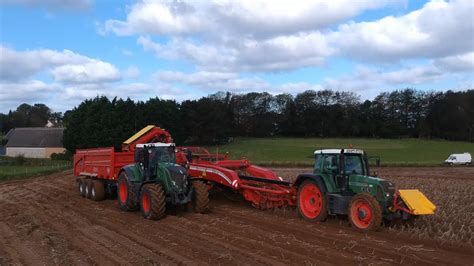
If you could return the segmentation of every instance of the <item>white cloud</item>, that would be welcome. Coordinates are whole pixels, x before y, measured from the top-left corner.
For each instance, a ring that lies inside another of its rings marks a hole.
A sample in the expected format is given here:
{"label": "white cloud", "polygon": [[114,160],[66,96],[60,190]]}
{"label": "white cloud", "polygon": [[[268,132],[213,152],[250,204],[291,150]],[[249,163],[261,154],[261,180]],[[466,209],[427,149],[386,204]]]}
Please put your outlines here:
{"label": "white cloud", "polygon": [[97,60],[89,60],[91,61],[78,65],[73,65],[69,64],[60,66],[50,70],[54,80],[64,83],[96,83],[111,82],[116,81],[120,79],[120,73],[117,68],[109,63]]}
{"label": "white cloud", "polygon": [[474,6],[471,0],[456,0],[451,2],[437,1],[428,2],[420,9],[399,17],[388,16],[379,20],[371,22],[348,23],[339,26],[337,31],[328,35],[331,44],[338,47],[343,55],[363,61],[398,61],[402,59],[419,58],[432,58],[441,57],[473,51],[474,47]]}
{"label": "white cloud", "polygon": [[200,90],[210,92],[218,90],[227,90],[236,92],[258,90],[266,89],[270,87],[268,83],[261,79],[256,77],[250,78],[241,78],[237,73],[223,72],[211,72],[203,71],[187,74],[182,72],[170,71],[163,71],[153,74],[156,80],[165,84],[184,84],[188,86],[191,86]]}
{"label": "white cloud", "polygon": [[120,74],[117,68],[111,64],[97,59],[93,59],[73,52],[69,50],[58,51],[46,49],[42,49],[23,51],[17,51],[0,45],[0,79],[10,81],[23,81],[28,80],[37,74],[45,71],[49,71],[55,81],[65,83],[86,83],[109,82],[120,80]]}
{"label": "white cloud", "polygon": [[246,39],[237,40],[231,44],[218,44],[214,45],[204,44],[197,44],[191,40],[176,38],[163,45],[152,41],[149,37],[139,37],[138,44],[142,45],[145,50],[153,53],[158,57],[168,59],[185,59],[195,64],[197,68],[205,70],[220,71],[279,71],[292,69],[309,66],[320,66],[324,64],[325,58],[332,54],[333,50],[326,42],[325,38],[318,32],[309,34],[299,34],[295,36],[283,36],[261,41]]}
{"label": "white cloud", "polygon": [[[333,54],[334,49],[327,44],[326,37],[321,31],[328,26],[361,13],[363,11],[401,2],[396,0],[390,1],[336,1],[330,4],[321,0],[292,1],[286,0],[268,1],[270,0],[238,1],[224,0],[205,2],[149,1],[136,2],[130,9],[124,21],[108,20],[100,28],[99,32],[112,32],[118,35],[141,35],[137,42],[147,51],[153,52],[157,57],[174,60],[183,59],[193,63],[199,70],[212,71],[281,71],[310,66],[323,66],[325,58]],[[169,40],[159,43],[147,36],[167,36]]]}
{"label": "white cloud", "polygon": [[[108,25],[107,29],[116,33],[128,35],[139,34],[138,43],[147,51],[153,52],[157,57],[172,60],[183,59],[195,65],[197,69],[209,71],[242,71],[275,72],[314,66],[324,66],[327,58],[336,55],[342,55],[364,62],[392,62],[406,59],[423,58],[431,59],[472,52],[474,48],[474,6],[470,0],[459,0],[450,2],[438,1],[429,2],[419,9],[401,16],[389,16],[370,22],[351,22],[341,25],[335,30],[330,30],[328,26],[352,17],[366,10],[399,2],[373,1],[361,1],[353,2],[337,1],[330,4],[324,1],[270,1],[261,1],[220,1],[208,3],[182,2],[166,2],[146,1],[135,4],[131,9],[126,20],[119,22],[121,28]],[[152,35],[169,37],[166,41],[153,42]]]}
{"label": "white cloud", "polygon": [[15,5],[21,5],[31,7],[43,7],[49,9],[58,9],[81,10],[89,9],[92,4],[92,0],[0,0],[0,4]]}
{"label": "white cloud", "polygon": [[335,90],[345,90],[362,92],[368,90],[377,89],[381,90],[401,86],[412,86],[414,87],[419,84],[423,84],[435,82],[441,79],[445,72],[431,64],[421,66],[412,66],[403,68],[398,70],[386,71],[379,69],[360,66],[357,67],[355,73],[334,78],[327,78],[323,83],[324,88]]}
{"label": "white cloud", "polygon": [[199,90],[205,94],[211,93],[217,91],[230,91],[236,93],[244,93],[258,91],[266,91],[273,94],[284,93],[298,93],[307,90],[318,90],[322,89],[322,86],[318,84],[312,84],[305,82],[291,82],[278,85],[272,85],[263,79],[256,76],[250,77],[241,77],[238,73],[228,72],[214,72],[200,71],[192,73],[186,73],[175,71],[161,71],[154,74],[154,77],[162,86],[175,87],[181,84],[192,87]]}
{"label": "white cloud", "polygon": [[330,4],[324,0],[303,0],[299,1],[281,0],[250,0],[246,1],[218,0],[205,2],[193,1],[161,1],[145,0],[134,4],[128,13],[125,21],[115,20],[107,20],[102,27],[105,32],[113,32],[118,35],[148,34],[157,35],[186,35],[203,34],[222,37],[230,35],[241,35],[254,38],[261,36],[272,36],[303,31],[311,31],[325,27],[354,16],[366,10],[373,9],[390,4],[399,4],[403,1],[378,1],[360,0],[356,2],[348,0],[335,1]]}
{"label": "white cloud", "polygon": [[129,67],[123,71],[123,76],[126,78],[135,79],[139,77],[140,75],[140,70],[135,66],[131,66]]}
{"label": "white cloud", "polygon": [[60,52],[46,49],[30,50],[20,52],[0,45],[0,79],[7,80],[15,80],[26,79],[43,70],[66,64],[79,64],[87,61],[87,58],[68,50],[64,50]]}
{"label": "white cloud", "polygon": [[446,57],[435,60],[435,65],[439,66],[439,67],[449,71],[452,72],[466,72],[464,71],[471,72],[472,75],[474,71],[474,52],[470,52],[470,53],[463,54]]}
{"label": "white cloud", "polygon": [[128,56],[132,56],[133,54],[133,52],[127,49],[122,49],[121,52],[123,55]]}
{"label": "white cloud", "polygon": [[45,82],[38,80],[30,80],[32,81],[18,82],[0,82],[0,102],[13,101],[25,101],[32,100],[47,99],[49,94],[59,91],[59,87],[55,84],[46,84]]}

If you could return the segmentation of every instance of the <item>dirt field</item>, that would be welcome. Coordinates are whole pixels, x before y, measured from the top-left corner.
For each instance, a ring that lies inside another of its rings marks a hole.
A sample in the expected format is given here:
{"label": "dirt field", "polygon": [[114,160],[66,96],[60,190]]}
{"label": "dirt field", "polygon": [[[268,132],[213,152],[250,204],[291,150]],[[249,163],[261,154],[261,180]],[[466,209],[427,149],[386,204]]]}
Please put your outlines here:
{"label": "dirt field", "polygon": [[[68,172],[22,181],[0,183],[0,265],[13,263],[32,264],[194,264],[295,264],[299,265],[310,264],[433,264],[472,265],[474,261],[472,243],[472,220],[468,242],[457,245],[451,241],[443,241],[433,236],[413,237],[409,229],[385,227],[379,232],[359,233],[350,228],[346,219],[334,218],[324,223],[311,223],[298,219],[295,210],[290,208],[271,211],[260,211],[241,201],[231,201],[218,192],[211,197],[211,212],[205,215],[173,211],[162,221],[145,221],[138,212],[127,213],[118,210],[115,199],[95,202],[79,197],[72,174]],[[466,190],[461,193],[471,193],[474,186],[474,168],[382,168],[377,170],[379,174],[404,186],[412,184],[423,190],[430,184],[456,183],[465,184]],[[426,192],[437,203],[441,197],[452,197],[442,188],[440,193]],[[283,176],[290,177],[306,169],[277,169]],[[472,218],[473,198],[467,198],[471,200],[457,203],[467,205],[468,216]],[[419,222],[431,224],[437,219]]]}

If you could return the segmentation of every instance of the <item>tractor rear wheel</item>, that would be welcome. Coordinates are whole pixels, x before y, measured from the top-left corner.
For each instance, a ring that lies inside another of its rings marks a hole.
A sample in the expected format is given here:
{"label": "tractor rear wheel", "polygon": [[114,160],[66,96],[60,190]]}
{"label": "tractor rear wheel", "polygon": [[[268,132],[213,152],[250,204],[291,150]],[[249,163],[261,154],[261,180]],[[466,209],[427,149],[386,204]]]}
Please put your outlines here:
{"label": "tractor rear wheel", "polygon": [[204,213],[208,211],[209,209],[209,191],[208,187],[204,182],[200,181],[193,181],[192,184],[194,189],[192,205],[195,213]]}
{"label": "tractor rear wheel", "polygon": [[121,172],[123,173],[120,173],[119,178],[117,184],[117,198],[120,209],[124,210],[125,211],[134,211],[138,209],[137,198],[133,188],[133,184],[129,181],[125,172]]}
{"label": "tractor rear wheel", "polygon": [[357,229],[363,231],[369,230],[372,231],[376,231],[380,228],[382,221],[382,210],[380,205],[374,197],[368,193],[363,192],[358,194],[353,197],[350,203],[348,212],[349,216],[350,223]]}
{"label": "tractor rear wheel", "polygon": [[105,194],[104,185],[102,181],[98,180],[92,180],[91,191],[91,199],[95,201],[100,201],[104,199],[105,198]]}
{"label": "tractor rear wheel", "polygon": [[327,204],[326,199],[324,194],[321,190],[317,183],[312,180],[307,180],[301,184],[298,188],[297,197],[297,206],[300,216],[306,220],[313,221],[322,221],[326,220],[328,214],[327,209]]}
{"label": "tractor rear wheel", "polygon": [[163,190],[161,185],[157,184],[146,184],[142,187],[141,192],[140,205],[144,218],[152,220],[157,220],[163,218],[165,215],[166,205],[166,201],[165,194]]}
{"label": "tractor rear wheel", "polygon": [[84,178],[82,178],[78,180],[78,186],[79,194],[81,197],[85,197],[85,191],[86,183]]}

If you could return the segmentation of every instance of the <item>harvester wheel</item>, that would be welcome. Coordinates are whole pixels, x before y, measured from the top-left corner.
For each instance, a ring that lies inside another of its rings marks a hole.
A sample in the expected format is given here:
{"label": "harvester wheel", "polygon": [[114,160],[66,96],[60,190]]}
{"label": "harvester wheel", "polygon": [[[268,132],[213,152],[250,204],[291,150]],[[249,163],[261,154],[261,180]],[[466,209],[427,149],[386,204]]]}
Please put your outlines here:
{"label": "harvester wheel", "polygon": [[140,205],[144,218],[152,220],[157,220],[163,218],[165,215],[166,205],[166,201],[165,194],[163,190],[161,185],[157,184],[145,184],[142,188],[141,192]]}
{"label": "harvester wheel", "polygon": [[83,178],[81,178],[80,180],[79,178],[78,185],[79,195],[83,197],[85,197],[86,182],[84,181],[87,181]]}
{"label": "harvester wheel", "polygon": [[319,187],[317,183],[312,180],[307,180],[301,184],[298,188],[297,197],[297,205],[300,216],[306,220],[313,221],[322,221],[326,220],[328,214],[327,209],[327,204],[326,199],[324,194]]}
{"label": "harvester wheel", "polygon": [[121,172],[123,173],[120,173],[119,178],[117,184],[117,196],[118,202],[120,209],[124,210],[125,211],[134,211],[138,209],[137,198],[134,191],[133,186],[130,181],[129,181],[125,172]]}
{"label": "harvester wheel", "polygon": [[194,189],[192,207],[193,205],[194,212],[199,213],[204,213],[208,211],[209,207],[209,191],[208,187],[204,182],[200,181],[193,181],[192,184]]}
{"label": "harvester wheel", "polygon": [[382,210],[380,205],[374,197],[368,193],[363,192],[358,194],[353,197],[350,203],[348,212],[349,216],[350,223],[357,229],[363,231],[369,230],[372,231],[376,231],[380,228],[382,221]]}
{"label": "harvester wheel", "polygon": [[91,197],[91,191],[92,181],[89,179],[84,179],[84,194],[86,198],[90,199]]}
{"label": "harvester wheel", "polygon": [[102,181],[98,180],[94,180],[92,181],[91,190],[91,199],[95,201],[100,201],[104,199],[105,198],[105,194],[104,185]]}

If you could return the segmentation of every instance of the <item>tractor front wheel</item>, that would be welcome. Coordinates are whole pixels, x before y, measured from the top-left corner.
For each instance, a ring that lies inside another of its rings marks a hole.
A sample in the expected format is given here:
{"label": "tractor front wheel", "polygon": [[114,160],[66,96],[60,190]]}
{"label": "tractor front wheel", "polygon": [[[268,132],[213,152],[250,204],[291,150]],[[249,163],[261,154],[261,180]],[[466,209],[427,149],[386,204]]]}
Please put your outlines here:
{"label": "tractor front wheel", "polygon": [[129,181],[125,172],[121,172],[123,173],[120,173],[119,178],[117,184],[117,198],[120,209],[124,210],[125,211],[134,211],[138,209],[137,198],[134,191],[133,186],[133,184]]}
{"label": "tractor front wheel", "polygon": [[160,184],[146,184],[142,187],[141,194],[140,205],[144,218],[152,220],[157,220],[163,218],[165,215],[166,205],[166,201],[165,194]]}
{"label": "tractor front wheel", "polygon": [[192,183],[194,190],[193,199],[193,203],[192,201],[193,208],[196,213],[204,213],[208,211],[209,207],[209,191],[208,187],[204,182],[200,181],[193,181]]}
{"label": "tractor front wheel", "polygon": [[380,228],[382,221],[382,210],[380,205],[374,197],[368,193],[359,193],[353,197],[350,203],[348,212],[349,216],[350,223],[357,229],[363,231],[369,230],[372,231],[376,231]]}
{"label": "tractor front wheel", "polygon": [[327,210],[327,206],[326,199],[324,194],[321,190],[317,183],[312,180],[307,180],[298,187],[297,198],[297,206],[300,216],[306,220],[313,221],[322,221],[326,220],[328,214]]}

